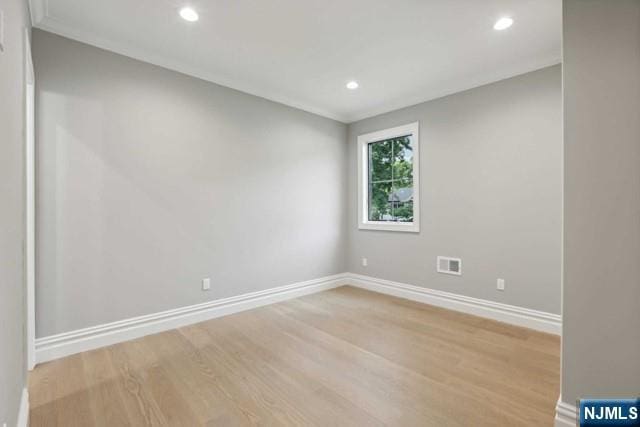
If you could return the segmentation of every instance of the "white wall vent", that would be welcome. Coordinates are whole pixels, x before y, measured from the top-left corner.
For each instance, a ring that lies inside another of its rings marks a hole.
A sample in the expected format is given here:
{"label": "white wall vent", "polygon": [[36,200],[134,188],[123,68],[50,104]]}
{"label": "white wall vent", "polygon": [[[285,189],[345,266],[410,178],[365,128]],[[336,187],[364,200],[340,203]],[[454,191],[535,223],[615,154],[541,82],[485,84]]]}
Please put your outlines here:
{"label": "white wall vent", "polygon": [[462,266],[461,259],[459,258],[446,257],[442,256],[437,256],[437,272],[447,274],[457,275],[461,275],[462,270]]}

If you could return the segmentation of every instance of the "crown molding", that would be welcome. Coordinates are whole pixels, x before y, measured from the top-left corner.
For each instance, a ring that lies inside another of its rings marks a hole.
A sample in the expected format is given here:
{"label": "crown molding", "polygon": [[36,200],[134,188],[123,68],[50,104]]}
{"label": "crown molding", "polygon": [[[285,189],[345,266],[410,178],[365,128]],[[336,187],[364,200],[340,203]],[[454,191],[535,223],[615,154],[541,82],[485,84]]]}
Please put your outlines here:
{"label": "crown molding", "polygon": [[480,77],[473,75],[456,83],[449,81],[443,82],[439,85],[440,89],[428,91],[416,91],[416,95],[411,99],[402,101],[392,102],[382,107],[378,107],[366,110],[360,114],[346,115],[345,119],[347,123],[352,123],[367,119],[395,111],[419,105],[424,103],[495,83],[549,67],[561,64],[563,59],[557,55],[548,55],[550,56],[535,59],[523,65],[501,69],[488,75],[484,75]]}
{"label": "crown molding", "polygon": [[334,120],[346,124],[355,122],[393,111],[417,105],[426,102],[531,72],[561,63],[562,59],[557,54],[535,59],[523,65],[502,69],[485,76],[470,76],[458,82],[448,81],[439,85],[439,89],[426,91],[415,90],[416,94],[412,98],[389,103],[385,106],[372,108],[353,114],[340,114],[299,101],[253,84],[248,84],[231,77],[213,72],[170,57],[124,43],[117,42],[100,36],[92,32],[77,29],[64,23],[49,14],[48,0],[29,0],[32,24],[33,27],[128,57],[200,79],[293,108]]}
{"label": "crown molding", "polygon": [[234,79],[201,68],[195,67],[185,62],[130,45],[113,41],[96,35],[92,33],[74,28],[49,15],[47,0],[30,0],[30,8],[33,27],[67,38],[154,65],[187,75],[251,95],[255,96],[296,109],[344,123],[348,123],[348,118],[314,106],[294,100],[256,86],[238,82]]}

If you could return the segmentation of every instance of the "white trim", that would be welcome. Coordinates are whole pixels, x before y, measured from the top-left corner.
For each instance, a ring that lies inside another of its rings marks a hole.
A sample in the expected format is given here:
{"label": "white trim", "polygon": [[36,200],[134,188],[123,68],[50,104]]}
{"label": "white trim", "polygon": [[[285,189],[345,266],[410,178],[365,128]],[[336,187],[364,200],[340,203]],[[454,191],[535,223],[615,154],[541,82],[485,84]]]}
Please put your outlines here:
{"label": "white trim", "polygon": [[217,300],[128,319],[36,339],[36,356],[37,364],[74,354],[145,336],[231,314],[278,302],[338,287],[345,284],[346,273],[321,278]]}
{"label": "white trim", "polygon": [[265,290],[137,317],[36,339],[36,359],[39,363],[145,336],[282,301],[342,286],[348,285],[466,313],[558,335],[561,333],[561,316],[553,314],[495,302],[351,273],[343,273],[335,275]]}
{"label": "white trim", "polygon": [[[419,122],[415,122],[404,125],[378,131],[358,136],[357,140],[358,146],[357,166],[358,170],[358,228],[362,230],[375,230],[409,232],[419,232],[420,222],[420,193],[419,189],[420,177],[419,173],[420,155],[419,148],[420,144],[419,129]],[[413,162],[413,223],[408,223],[373,221],[368,221],[368,199],[366,196],[368,193],[368,167],[365,166],[365,162],[368,162],[368,144],[379,141],[405,135],[412,135]]]}
{"label": "white trim", "polygon": [[28,371],[35,367],[35,76],[33,66],[29,28],[25,30],[25,80],[26,84],[25,91],[25,183],[26,190],[25,203],[25,269],[27,317],[26,334],[27,350],[26,354]]}
{"label": "white trim", "polygon": [[427,92],[417,92],[409,99],[402,99],[350,114],[337,113],[307,103],[303,103],[275,92],[243,82],[232,76],[225,76],[194,66],[187,61],[176,60],[165,55],[159,55],[150,50],[137,48],[122,42],[117,42],[101,37],[89,31],[82,31],[57,21],[48,14],[48,0],[29,0],[33,27],[34,27],[120,54],[231,88],[329,118],[345,123],[353,123],[368,118],[433,100],[538,70],[562,63],[561,55],[555,53],[528,61],[511,67],[502,67],[487,75],[472,75],[462,80],[458,78],[444,82]]}
{"label": "white trim", "polygon": [[17,422],[17,427],[28,427],[29,419],[29,394],[27,388],[23,388],[22,392]]}
{"label": "white trim", "polygon": [[438,87],[426,92],[415,91],[411,98],[402,98],[352,114],[344,118],[347,123],[354,123],[369,118],[396,111],[401,109],[413,107],[423,103],[446,97],[522,75],[556,65],[562,64],[562,59],[560,55],[555,53],[538,58],[533,58],[525,64],[518,64],[515,66],[505,67],[501,67],[489,74],[478,75],[474,73],[461,80],[458,76],[453,76],[445,81],[439,82]]}
{"label": "white trim", "polygon": [[561,316],[559,315],[525,308],[446,292],[382,279],[355,274],[349,274],[348,279],[350,285],[377,292],[411,300],[483,317],[552,334],[561,335]]}
{"label": "white trim", "polygon": [[233,76],[224,75],[192,65],[187,61],[183,61],[142,48],[136,47],[132,44],[117,42],[98,36],[91,32],[74,28],[49,15],[46,0],[31,0],[32,19],[34,27],[52,33],[106,50],[141,61],[207,81],[291,107],[344,123],[348,122],[345,116],[293,99],[275,91],[239,80]]}
{"label": "white trim", "polygon": [[556,407],[556,412],[554,426],[557,427],[576,427],[577,423],[577,410],[576,406],[563,402],[560,397],[558,400]]}

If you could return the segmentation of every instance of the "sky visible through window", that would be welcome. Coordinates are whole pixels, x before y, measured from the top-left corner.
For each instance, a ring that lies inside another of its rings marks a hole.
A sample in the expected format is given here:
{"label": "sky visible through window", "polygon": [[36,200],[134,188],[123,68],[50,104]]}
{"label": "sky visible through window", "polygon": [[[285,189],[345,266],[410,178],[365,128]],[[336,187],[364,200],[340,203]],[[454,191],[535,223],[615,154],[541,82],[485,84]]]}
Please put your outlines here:
{"label": "sky visible through window", "polygon": [[413,222],[413,151],[411,143],[412,135],[407,135],[374,142],[368,144],[368,176],[369,180],[368,199],[368,221],[405,222]]}

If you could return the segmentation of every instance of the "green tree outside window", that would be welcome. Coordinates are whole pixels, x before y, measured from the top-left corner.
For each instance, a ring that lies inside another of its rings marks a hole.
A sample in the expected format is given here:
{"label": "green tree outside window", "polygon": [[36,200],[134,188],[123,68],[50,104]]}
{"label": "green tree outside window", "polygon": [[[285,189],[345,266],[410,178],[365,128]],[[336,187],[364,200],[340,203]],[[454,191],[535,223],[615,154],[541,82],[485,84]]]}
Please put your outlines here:
{"label": "green tree outside window", "polygon": [[368,144],[369,202],[369,221],[413,222],[413,152],[411,144],[411,136],[408,135],[370,143]]}

